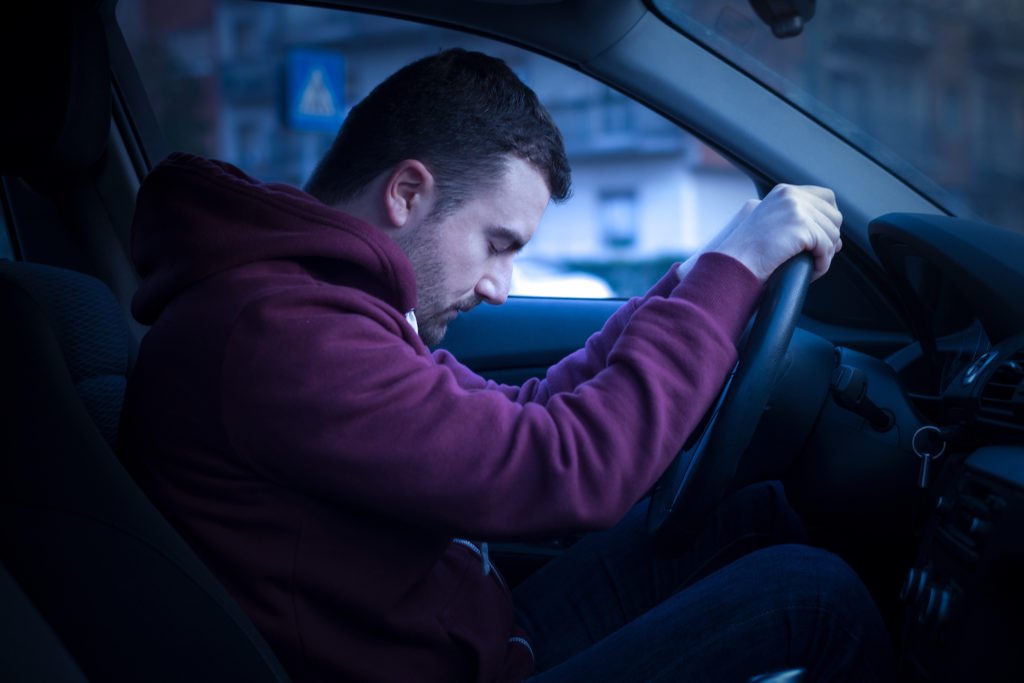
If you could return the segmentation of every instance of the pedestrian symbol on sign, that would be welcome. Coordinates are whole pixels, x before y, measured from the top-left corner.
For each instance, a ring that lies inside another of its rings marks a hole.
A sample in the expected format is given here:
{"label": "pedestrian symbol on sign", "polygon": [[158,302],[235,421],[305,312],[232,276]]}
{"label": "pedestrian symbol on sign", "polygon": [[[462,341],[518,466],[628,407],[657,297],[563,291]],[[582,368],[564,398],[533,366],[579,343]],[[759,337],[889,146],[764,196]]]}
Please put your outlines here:
{"label": "pedestrian symbol on sign", "polygon": [[299,112],[306,115],[332,117],[336,115],[337,111],[333,96],[325,84],[324,73],[322,69],[314,69],[311,73],[308,83],[303,93],[299,106]]}
{"label": "pedestrian symbol on sign", "polygon": [[284,107],[288,127],[297,130],[336,132],[343,120],[346,112],[345,97],[345,66],[343,54],[319,49],[296,48],[289,51],[287,67],[287,84]]}

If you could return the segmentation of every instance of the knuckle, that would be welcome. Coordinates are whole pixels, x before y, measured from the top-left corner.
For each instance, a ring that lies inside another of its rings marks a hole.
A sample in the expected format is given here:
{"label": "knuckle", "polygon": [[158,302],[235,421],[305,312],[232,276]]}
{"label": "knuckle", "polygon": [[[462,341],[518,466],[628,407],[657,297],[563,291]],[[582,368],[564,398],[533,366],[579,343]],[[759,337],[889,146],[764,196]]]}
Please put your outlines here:
{"label": "knuckle", "polygon": [[778,210],[783,211],[789,214],[794,214],[798,208],[798,202],[793,197],[785,195],[779,195],[774,198]]}

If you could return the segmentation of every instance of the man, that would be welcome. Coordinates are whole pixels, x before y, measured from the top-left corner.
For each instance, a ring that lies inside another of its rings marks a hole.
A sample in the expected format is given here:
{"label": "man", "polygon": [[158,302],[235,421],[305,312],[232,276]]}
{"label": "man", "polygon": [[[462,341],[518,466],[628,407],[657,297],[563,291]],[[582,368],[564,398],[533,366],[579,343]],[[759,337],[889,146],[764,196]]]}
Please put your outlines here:
{"label": "man", "polygon": [[734,361],[736,340],[768,275],[791,255],[809,249],[821,276],[839,246],[839,215],[830,191],[785,186],[741,211],[709,252],[669,273],[643,298],[628,302],[583,349],[521,387],[498,386],[473,374],[445,352],[430,352],[454,317],[482,302],[501,304],[507,296],[513,257],[532,236],[549,201],[567,197],[570,174],[560,135],[533,94],[498,59],[454,49],[404,67],[355,107],[304,191],[257,182],[229,165],[176,154],[154,169],[139,192],[132,254],[143,281],[132,306],[139,320],[150,324],[127,394],[120,450],[141,484],[219,577],[265,635],[295,680],[513,681],[537,672],[542,680],[745,679],[755,672],[801,666],[822,680],[843,673],[856,681],[878,676],[886,645],[866,592],[842,563],[825,553],[794,545],[744,554],[761,546],[800,538],[799,526],[776,485],[742,491],[691,549],[661,558],[631,516],[613,530],[590,538],[511,594],[479,539],[546,537],[613,526],[645,494],[704,413]]}

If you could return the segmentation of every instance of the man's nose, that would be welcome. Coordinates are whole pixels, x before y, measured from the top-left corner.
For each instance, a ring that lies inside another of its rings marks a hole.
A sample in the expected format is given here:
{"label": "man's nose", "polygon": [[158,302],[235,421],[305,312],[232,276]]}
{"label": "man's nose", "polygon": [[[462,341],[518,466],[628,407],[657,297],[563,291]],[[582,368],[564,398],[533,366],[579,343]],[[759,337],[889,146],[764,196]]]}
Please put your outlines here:
{"label": "man's nose", "polygon": [[511,260],[497,265],[484,275],[479,281],[476,288],[476,294],[483,300],[492,305],[501,305],[507,300],[511,282],[512,267]]}

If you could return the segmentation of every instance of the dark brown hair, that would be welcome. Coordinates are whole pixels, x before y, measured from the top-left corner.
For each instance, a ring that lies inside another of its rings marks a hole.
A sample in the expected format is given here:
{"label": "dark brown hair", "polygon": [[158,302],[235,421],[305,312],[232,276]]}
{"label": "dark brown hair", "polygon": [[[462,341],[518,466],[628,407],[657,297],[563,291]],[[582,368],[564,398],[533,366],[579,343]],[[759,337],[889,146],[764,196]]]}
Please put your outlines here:
{"label": "dark brown hair", "polygon": [[307,183],[305,190],[329,205],[353,198],[379,174],[410,158],[423,162],[434,176],[440,196],[435,212],[443,216],[486,187],[485,180],[499,178],[509,155],[528,161],[543,175],[554,201],[564,200],[570,193],[571,174],[561,134],[533,91],[524,84],[501,59],[461,49],[450,49],[407,65],[385,80],[351,110],[333,143]]}

